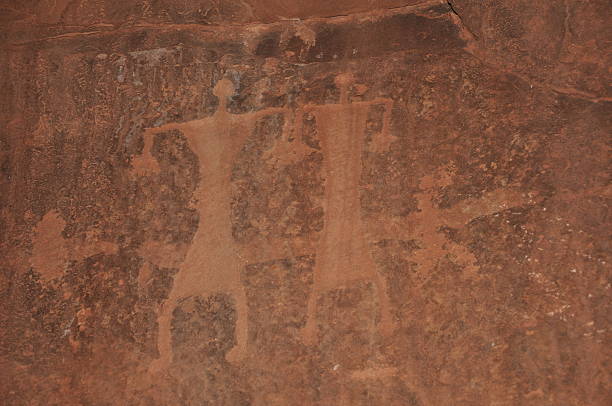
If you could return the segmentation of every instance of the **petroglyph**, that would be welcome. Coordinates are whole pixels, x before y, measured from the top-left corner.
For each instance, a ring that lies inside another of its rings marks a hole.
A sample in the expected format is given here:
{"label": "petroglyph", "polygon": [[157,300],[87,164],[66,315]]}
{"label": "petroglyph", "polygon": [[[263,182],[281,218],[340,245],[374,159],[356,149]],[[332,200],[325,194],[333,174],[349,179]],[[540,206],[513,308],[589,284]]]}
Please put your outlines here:
{"label": "petroglyph", "polygon": [[[362,102],[349,103],[349,89],[353,82],[353,77],[349,73],[336,77],[336,84],[341,90],[340,103],[317,106],[308,105],[304,109],[314,115],[324,155],[325,186],[324,217],[324,229],[318,243],[313,288],[308,305],[308,319],[303,333],[306,342],[313,343],[317,335],[317,302],[320,295],[324,292],[342,287],[359,280],[368,280],[374,282],[380,308],[380,316],[379,329],[383,334],[389,333],[393,328],[385,277],[377,272],[375,263],[370,252],[370,245],[366,237],[366,229],[362,221],[360,203],[360,184],[366,125],[369,109],[376,104],[390,105],[385,99]],[[386,127],[381,135],[388,136],[390,120],[385,120]]]}
{"label": "petroglyph", "polygon": [[[301,160],[309,153],[314,151],[303,142],[303,125],[304,113],[303,109],[299,109],[290,113],[289,127],[294,129],[294,131],[284,131],[281,139],[275,142],[274,146],[263,154],[263,159],[274,167],[281,167],[296,163]],[[298,125],[293,125],[294,122]]]}
{"label": "petroglyph", "polygon": [[415,194],[418,204],[418,211],[413,213],[404,219],[396,219],[375,225],[373,233],[380,240],[389,238],[393,239],[416,240],[420,248],[413,253],[412,258],[417,265],[418,272],[424,276],[429,275],[441,259],[448,256],[451,260],[464,269],[464,275],[468,277],[474,277],[479,269],[474,255],[468,248],[449,240],[443,232],[443,228],[462,228],[476,218],[493,214],[516,207],[537,204],[541,199],[534,194],[522,192],[509,188],[493,190],[478,198],[472,198],[466,199],[449,208],[439,208],[434,202],[435,195],[439,189],[451,183],[453,168],[445,167],[440,169],[433,175],[426,175],[420,181],[419,186],[421,191]]}
{"label": "petroglyph", "polygon": [[117,251],[116,244],[106,241],[101,241],[90,232],[68,239],[62,235],[66,223],[57,211],[51,211],[46,213],[38,224],[32,243],[33,247],[30,259],[30,264],[45,280],[49,280],[61,277],[71,261],[79,261],[99,253],[111,254]]}
{"label": "petroglyph", "polygon": [[[246,356],[248,333],[248,308],[240,271],[248,263],[293,256],[293,252],[302,252],[300,248],[282,241],[275,241],[271,238],[264,238],[242,245],[236,242],[232,236],[231,213],[231,174],[236,157],[260,117],[276,114],[291,116],[285,108],[272,108],[253,113],[238,115],[230,114],[227,109],[227,100],[234,92],[234,84],[225,78],[216,85],[214,93],[220,100],[218,111],[211,117],[184,123],[175,123],[149,129],[145,133],[145,151],[140,159],[135,160],[134,169],[136,173],[159,170],[159,166],[151,162],[152,137],[157,133],[176,129],[185,136],[191,149],[198,157],[201,169],[201,180],[194,197],[199,214],[198,229],[179,266],[179,271],[174,280],[172,291],[163,306],[158,317],[159,330],[158,341],[159,358],[149,366],[153,372],[167,368],[172,361],[172,313],[182,299],[195,295],[230,294],[235,302],[237,316],[236,327],[236,346],[226,355],[229,361],[238,362]],[[281,145],[288,137],[284,134],[277,144]],[[287,129],[290,120],[286,120],[283,132]],[[302,150],[296,141],[295,147],[298,152]]]}
{"label": "petroglyph", "polygon": [[387,377],[391,377],[396,376],[398,372],[397,368],[393,367],[374,367],[360,370],[356,370],[352,371],[351,376],[352,379],[361,380],[368,380],[373,379],[373,380]]}
{"label": "petroglyph", "polygon": [[199,211],[199,226],[178,273],[175,277],[170,295],[162,307],[158,320],[159,327],[158,344],[159,357],[151,366],[152,371],[168,367],[172,360],[172,314],[179,301],[192,295],[230,292],[235,302],[237,313],[237,344],[228,358],[239,359],[246,354],[246,298],[240,282],[240,269],[242,264],[237,253],[237,248],[231,235],[230,212],[230,178],[233,159],[244,140],[239,138],[247,135],[248,131],[230,131],[238,125],[226,109],[227,98],[234,93],[233,84],[228,80],[221,80],[215,88],[214,93],[220,100],[219,109],[213,117],[181,124],[173,124],[147,131],[144,138],[151,137],[156,132],[173,129],[180,130],[187,139],[191,149],[198,157],[202,171],[201,182],[195,194]]}
{"label": "petroglyph", "polygon": [[429,273],[436,265],[439,260],[447,255],[457,264],[463,267],[465,276],[474,277],[479,269],[474,255],[467,247],[450,241],[441,230],[442,227],[459,228],[465,226],[471,221],[479,217],[489,215],[508,209],[528,204],[533,204],[537,201],[528,194],[509,189],[500,189],[485,194],[480,198],[467,199],[448,209],[440,209],[434,205],[433,199],[436,189],[444,185],[444,170],[436,176],[426,176],[421,179],[420,186],[422,192],[415,195],[418,201],[419,211],[409,217],[413,236],[418,240],[421,247],[415,251],[413,258],[418,265],[420,272]]}

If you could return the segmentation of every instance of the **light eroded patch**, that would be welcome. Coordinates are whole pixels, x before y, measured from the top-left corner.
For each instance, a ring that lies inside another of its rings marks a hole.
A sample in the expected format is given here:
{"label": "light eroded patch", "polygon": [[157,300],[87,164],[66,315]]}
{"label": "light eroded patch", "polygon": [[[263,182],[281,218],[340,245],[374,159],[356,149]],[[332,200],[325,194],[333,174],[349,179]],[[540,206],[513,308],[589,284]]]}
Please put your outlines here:
{"label": "light eroded patch", "polygon": [[66,240],[62,234],[66,223],[57,211],[49,211],[42,219],[36,227],[32,244],[32,254],[30,258],[30,266],[46,280],[51,280],[62,276],[70,260],[79,262],[86,258],[100,253],[111,254],[117,252],[117,245],[107,241],[101,241],[90,231],[78,236]]}
{"label": "light eroded patch", "polygon": [[59,277],[63,274],[64,269],[68,256],[68,250],[67,243],[62,234],[66,223],[56,211],[49,211],[38,224],[36,228],[33,243],[32,255],[30,259],[30,264],[44,279],[49,280]]}

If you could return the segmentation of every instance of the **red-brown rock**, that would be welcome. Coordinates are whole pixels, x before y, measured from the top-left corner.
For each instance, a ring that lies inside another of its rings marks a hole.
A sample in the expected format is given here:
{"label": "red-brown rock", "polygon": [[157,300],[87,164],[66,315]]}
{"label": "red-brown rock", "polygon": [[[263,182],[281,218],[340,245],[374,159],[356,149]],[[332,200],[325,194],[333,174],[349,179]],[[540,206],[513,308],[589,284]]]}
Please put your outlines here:
{"label": "red-brown rock", "polygon": [[567,0],[561,2],[370,0],[314,1],[247,0],[149,1],[112,0],[0,2],[0,252],[0,405],[461,405],[606,406],[610,398],[610,184],[609,161],[610,101],[608,2]]}

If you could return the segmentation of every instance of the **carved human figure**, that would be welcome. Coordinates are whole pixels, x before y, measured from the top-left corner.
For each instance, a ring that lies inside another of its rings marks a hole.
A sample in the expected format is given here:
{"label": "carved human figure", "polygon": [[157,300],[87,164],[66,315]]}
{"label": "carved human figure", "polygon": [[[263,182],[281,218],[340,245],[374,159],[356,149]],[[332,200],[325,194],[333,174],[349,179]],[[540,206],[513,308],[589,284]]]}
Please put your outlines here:
{"label": "carved human figure", "polygon": [[[240,276],[242,267],[247,263],[240,251],[245,249],[232,237],[231,210],[231,174],[235,160],[247,137],[252,131],[257,118],[270,114],[286,113],[284,109],[268,109],[254,113],[238,115],[230,114],[227,109],[227,101],[234,92],[234,85],[227,79],[223,79],[214,87],[214,95],[219,98],[219,108],[212,117],[181,123],[173,123],[145,130],[145,161],[153,161],[150,155],[153,134],[171,130],[179,130],[188,140],[190,148],[199,160],[201,179],[194,196],[199,214],[199,222],[197,230],[174,279],[172,289],[158,316],[158,345],[159,357],[149,366],[152,372],[166,369],[172,361],[172,321],[173,311],[182,299],[195,295],[207,296],[219,293],[229,294],[235,302],[237,318],[236,323],[236,344],[227,355],[228,362],[240,361],[247,353],[248,325],[248,309],[246,297]],[[152,166],[142,162],[135,165],[138,170]],[[257,251],[251,247],[246,251],[253,252]]]}
{"label": "carved human figure", "polygon": [[345,286],[360,280],[371,281],[376,289],[380,311],[379,329],[384,334],[389,333],[393,327],[385,277],[378,272],[370,251],[370,245],[361,215],[360,200],[360,183],[362,168],[362,154],[364,150],[366,125],[370,109],[377,104],[383,104],[386,110],[383,130],[380,137],[388,136],[389,125],[390,101],[386,99],[350,103],[348,93],[354,78],[349,74],[341,74],[336,79],[336,85],[341,89],[340,104],[314,105],[307,106],[303,109],[314,115],[324,156],[325,194],[324,201],[324,227],[316,251],[316,261],[312,293],[309,299],[307,324],[304,329],[305,342],[313,343],[317,335],[317,301],[322,293]]}

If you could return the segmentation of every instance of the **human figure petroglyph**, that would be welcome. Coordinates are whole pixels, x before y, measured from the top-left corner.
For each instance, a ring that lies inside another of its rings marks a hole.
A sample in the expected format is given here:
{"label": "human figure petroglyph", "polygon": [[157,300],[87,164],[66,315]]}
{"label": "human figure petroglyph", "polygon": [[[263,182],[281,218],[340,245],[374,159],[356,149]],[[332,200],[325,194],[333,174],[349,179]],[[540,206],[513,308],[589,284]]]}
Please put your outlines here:
{"label": "human figure petroglyph", "polygon": [[[150,155],[153,144],[151,138],[157,133],[172,130],[180,130],[188,141],[190,148],[199,159],[201,170],[201,179],[194,196],[199,214],[199,224],[191,244],[179,262],[179,271],[174,280],[172,289],[158,316],[158,344],[159,358],[152,363],[150,368],[154,372],[167,368],[172,361],[172,313],[182,299],[195,295],[210,295],[221,292],[230,294],[235,302],[237,318],[236,323],[236,344],[227,355],[228,362],[237,362],[244,358],[247,351],[248,329],[248,309],[245,292],[240,277],[242,268],[251,260],[260,261],[286,254],[282,249],[291,249],[269,241],[257,241],[248,246],[239,245],[232,236],[231,211],[231,176],[234,162],[247,137],[251,134],[258,118],[274,114],[286,114],[288,110],[281,108],[272,108],[253,113],[238,115],[230,114],[227,108],[227,101],[234,92],[234,87],[231,81],[223,79],[214,87],[214,93],[220,100],[219,108],[212,117],[181,123],[175,123],[145,130],[145,150],[141,159],[134,163],[135,172],[140,173],[160,169]],[[287,122],[283,130],[287,130]]]}
{"label": "human figure petroglyph", "polygon": [[373,233],[379,240],[390,239],[415,240],[419,247],[411,256],[411,260],[415,262],[417,271],[426,281],[442,258],[448,257],[455,263],[463,268],[465,277],[476,277],[479,269],[476,258],[468,248],[447,238],[443,230],[445,227],[458,229],[464,227],[476,218],[490,215],[513,208],[528,205],[534,205],[542,199],[535,194],[524,192],[508,187],[490,191],[477,198],[469,198],[459,202],[448,208],[439,208],[434,201],[435,195],[442,188],[451,184],[453,167],[441,167],[435,174],[424,176],[419,183],[419,192],[414,195],[418,205],[418,210],[412,213],[405,218],[380,223],[373,227]]}
{"label": "human figure petroglyph", "polygon": [[385,278],[378,272],[370,251],[370,247],[361,215],[360,198],[360,183],[362,168],[362,154],[364,150],[366,125],[370,108],[377,104],[385,105],[385,112],[383,130],[379,137],[384,138],[389,136],[390,116],[390,99],[379,99],[350,103],[349,98],[349,90],[354,80],[351,74],[342,74],[337,77],[335,83],[341,89],[340,104],[314,105],[305,106],[304,110],[314,115],[324,156],[325,189],[324,208],[324,229],[317,244],[313,287],[308,306],[308,317],[304,332],[304,338],[307,343],[313,343],[317,335],[317,302],[321,294],[361,280],[372,281],[377,292],[380,311],[379,329],[384,334],[391,332],[393,325]]}
{"label": "human figure petroglyph", "polygon": [[466,199],[447,209],[443,209],[436,206],[433,201],[436,191],[440,188],[447,185],[451,176],[447,168],[443,168],[434,176],[426,176],[421,179],[420,184],[421,192],[416,194],[419,207],[419,211],[409,216],[413,236],[420,242],[421,247],[414,252],[413,258],[417,264],[420,273],[429,274],[437,264],[439,260],[447,256],[464,269],[464,276],[471,278],[476,276],[479,269],[476,257],[468,248],[460,244],[450,241],[442,231],[442,227],[460,228],[465,226],[476,218],[489,215],[520,206],[536,204],[540,199],[534,194],[522,192],[511,188],[504,188],[485,193],[481,197]]}

